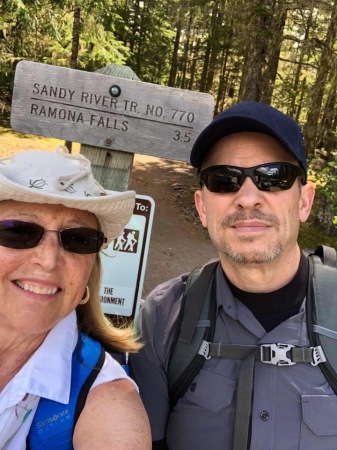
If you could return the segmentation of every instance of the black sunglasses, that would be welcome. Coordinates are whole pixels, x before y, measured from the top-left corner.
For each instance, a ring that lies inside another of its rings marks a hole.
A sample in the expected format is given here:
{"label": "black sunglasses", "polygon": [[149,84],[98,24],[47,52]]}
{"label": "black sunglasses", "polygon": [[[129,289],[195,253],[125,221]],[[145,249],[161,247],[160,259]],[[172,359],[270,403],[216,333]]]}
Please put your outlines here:
{"label": "black sunglasses", "polygon": [[199,176],[200,185],[204,184],[210,192],[219,193],[230,193],[238,191],[247,177],[251,178],[257,188],[262,191],[268,191],[272,192],[290,189],[293,185],[297,177],[300,177],[302,184],[306,183],[305,173],[303,169],[291,163],[273,162],[251,167],[245,168],[228,165],[222,165],[212,166],[200,171]]}
{"label": "black sunglasses", "polygon": [[82,254],[90,254],[99,252],[102,246],[107,240],[104,236],[103,232],[92,228],[85,227],[67,228],[60,230],[47,230],[38,224],[19,220],[4,220],[0,222],[0,246],[15,249],[28,249],[36,247],[41,241],[46,231],[52,231],[58,233],[59,242],[63,249],[73,253]]}

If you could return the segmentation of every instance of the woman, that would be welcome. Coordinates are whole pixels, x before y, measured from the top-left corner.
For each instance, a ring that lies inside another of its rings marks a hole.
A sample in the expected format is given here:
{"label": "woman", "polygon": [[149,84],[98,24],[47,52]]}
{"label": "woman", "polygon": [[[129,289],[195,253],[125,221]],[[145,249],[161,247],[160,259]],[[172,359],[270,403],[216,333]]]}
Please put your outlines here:
{"label": "woman", "polygon": [[8,158],[0,159],[0,432],[0,448],[8,450],[36,449],[132,449],[143,450],[151,448],[148,420],[136,388],[123,369],[110,355],[101,350],[101,346],[121,352],[138,350],[139,345],[135,342],[129,329],[122,330],[114,328],[104,317],[99,302],[100,265],[98,252],[119,236],[132,215],[134,200],[134,191],[107,193],[92,176],[90,162],[81,155],[72,155],[60,152],[46,152],[27,150]]}

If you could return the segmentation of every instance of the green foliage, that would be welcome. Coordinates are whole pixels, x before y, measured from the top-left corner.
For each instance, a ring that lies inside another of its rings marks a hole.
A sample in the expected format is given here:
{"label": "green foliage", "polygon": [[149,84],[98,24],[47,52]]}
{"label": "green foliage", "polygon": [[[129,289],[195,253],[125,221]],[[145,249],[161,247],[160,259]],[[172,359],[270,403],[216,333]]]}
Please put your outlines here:
{"label": "green foliage", "polygon": [[333,247],[337,249],[337,236],[329,236],[325,233],[322,230],[319,226],[314,224],[312,221],[308,221],[307,223],[301,224],[298,241],[301,248],[304,249],[309,249],[313,250],[320,244],[328,245]]}
{"label": "green foliage", "polygon": [[124,65],[129,55],[129,49],[120,41],[116,40],[116,39],[110,25],[110,30],[105,29],[103,24],[104,20],[103,17],[101,22],[97,22],[97,17],[87,14],[84,22],[82,25],[82,31],[80,39],[79,67],[89,71],[94,71],[112,63]]}
{"label": "green foliage", "polygon": [[[73,11],[76,1],[33,1],[13,0],[5,3],[6,12],[0,19],[0,36],[3,35],[4,39],[0,39],[0,65],[3,83],[11,86],[14,74],[15,63],[23,59],[48,63],[56,65],[69,66],[72,44]],[[114,33],[114,13],[113,2],[91,1],[78,2],[81,8],[81,26],[79,66],[86,70],[95,70],[110,63],[124,64],[129,54],[129,49],[121,42],[116,39]]]}
{"label": "green foliage", "polygon": [[336,152],[331,152],[330,155],[334,160],[326,163],[320,158],[313,159],[312,166],[317,168],[319,170],[310,170],[309,175],[316,185],[316,193],[314,209],[314,216],[316,221],[321,227],[327,235],[332,235],[336,234],[337,228],[335,225],[337,224],[337,171]]}

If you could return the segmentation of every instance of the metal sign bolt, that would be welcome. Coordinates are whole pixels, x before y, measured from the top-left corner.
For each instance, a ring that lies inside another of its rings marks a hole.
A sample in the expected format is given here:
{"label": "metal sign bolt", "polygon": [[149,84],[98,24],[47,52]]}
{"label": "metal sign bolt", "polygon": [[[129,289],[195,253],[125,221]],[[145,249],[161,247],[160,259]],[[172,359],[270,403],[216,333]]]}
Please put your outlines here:
{"label": "metal sign bolt", "polygon": [[121,88],[117,85],[113,85],[109,88],[109,92],[112,97],[119,97],[121,93]]}
{"label": "metal sign bolt", "polygon": [[111,146],[113,142],[113,139],[109,137],[107,138],[106,138],[104,142],[106,146]]}

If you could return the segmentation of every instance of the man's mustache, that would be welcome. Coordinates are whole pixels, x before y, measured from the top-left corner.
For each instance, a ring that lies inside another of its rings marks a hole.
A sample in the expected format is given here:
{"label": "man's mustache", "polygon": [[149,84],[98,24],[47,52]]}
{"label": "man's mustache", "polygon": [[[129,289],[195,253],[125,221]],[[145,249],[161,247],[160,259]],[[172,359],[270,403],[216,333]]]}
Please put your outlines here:
{"label": "man's mustache", "polygon": [[259,210],[255,209],[250,211],[239,211],[230,215],[226,216],[222,221],[222,225],[225,226],[230,227],[234,225],[238,222],[244,221],[259,220],[274,225],[279,225],[279,220],[274,215],[270,215],[266,214]]}

